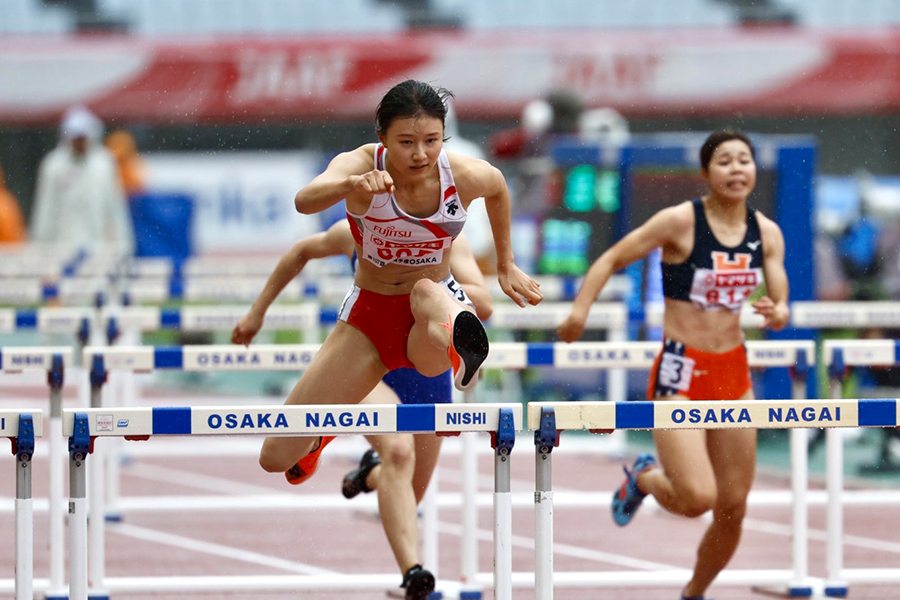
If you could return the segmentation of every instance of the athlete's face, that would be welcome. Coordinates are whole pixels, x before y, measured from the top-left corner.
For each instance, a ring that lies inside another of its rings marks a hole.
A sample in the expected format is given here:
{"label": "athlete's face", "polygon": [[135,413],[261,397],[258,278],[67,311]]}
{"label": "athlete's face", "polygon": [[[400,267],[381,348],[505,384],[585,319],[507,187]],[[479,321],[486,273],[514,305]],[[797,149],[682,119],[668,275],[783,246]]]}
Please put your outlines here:
{"label": "athlete's face", "polygon": [[715,150],[709,164],[703,173],[712,194],[723,199],[738,200],[745,200],[753,190],[756,180],[756,165],[749,146],[741,140],[735,139],[721,143]]}
{"label": "athlete's face", "polygon": [[441,120],[433,117],[425,116],[412,117],[396,119],[388,126],[387,130],[379,135],[379,139],[388,148],[388,159],[399,172],[409,177],[423,176],[431,172],[437,161],[442,148],[443,138],[443,126]]}

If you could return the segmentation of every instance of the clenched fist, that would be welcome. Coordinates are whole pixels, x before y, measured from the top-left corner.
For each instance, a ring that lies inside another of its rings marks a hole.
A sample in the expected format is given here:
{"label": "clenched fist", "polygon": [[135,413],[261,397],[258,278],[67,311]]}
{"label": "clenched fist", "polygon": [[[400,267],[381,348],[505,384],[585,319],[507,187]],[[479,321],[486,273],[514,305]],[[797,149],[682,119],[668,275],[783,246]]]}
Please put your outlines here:
{"label": "clenched fist", "polygon": [[391,193],[393,189],[393,180],[388,172],[376,169],[362,175],[356,175],[349,178],[353,186],[354,191],[376,194]]}

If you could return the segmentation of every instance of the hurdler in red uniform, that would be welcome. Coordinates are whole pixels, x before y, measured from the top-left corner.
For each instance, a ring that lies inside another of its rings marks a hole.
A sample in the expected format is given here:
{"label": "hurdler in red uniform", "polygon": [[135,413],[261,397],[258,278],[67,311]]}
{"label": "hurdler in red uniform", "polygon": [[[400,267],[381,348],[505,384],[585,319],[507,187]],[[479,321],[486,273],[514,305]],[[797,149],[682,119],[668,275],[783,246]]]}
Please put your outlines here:
{"label": "hurdler in red uniform", "polygon": [[[334,157],[325,171],[297,193],[294,204],[300,213],[320,212],[343,200],[354,232],[359,260],[354,285],[340,312],[341,317],[287,399],[286,404],[356,404],[363,400],[389,370],[410,365],[425,376],[436,376],[453,367],[455,386],[464,389],[476,383],[477,372],[488,351],[487,336],[472,307],[459,300],[457,285],[450,276],[449,247],[465,222],[466,209],[475,198],[484,198],[496,251],[498,280],[503,291],[520,306],[539,303],[542,297],[538,284],[515,265],[510,242],[510,200],[506,182],[499,170],[484,161],[443,151],[447,91],[410,79],[389,89],[376,110],[378,144],[368,144]],[[310,474],[328,437],[271,437],[264,440],[259,462],[267,472],[280,473],[296,468]],[[434,577],[417,565],[402,565],[406,597],[410,600],[423,600],[434,588]]]}

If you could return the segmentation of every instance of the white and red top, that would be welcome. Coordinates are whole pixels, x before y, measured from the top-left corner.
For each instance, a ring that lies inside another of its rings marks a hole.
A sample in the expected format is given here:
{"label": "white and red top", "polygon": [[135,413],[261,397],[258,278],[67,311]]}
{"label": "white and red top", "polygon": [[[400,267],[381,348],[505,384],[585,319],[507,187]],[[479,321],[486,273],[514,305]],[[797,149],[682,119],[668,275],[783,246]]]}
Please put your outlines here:
{"label": "white and red top", "polygon": [[[360,257],[379,267],[391,264],[400,264],[410,266],[430,266],[440,264],[443,260],[445,250],[449,250],[451,243],[461,232],[466,221],[467,213],[459,198],[446,153],[442,150],[437,161],[441,186],[441,202],[436,212],[429,217],[419,218],[407,214],[398,204],[393,194],[374,194],[366,212],[360,216],[347,210],[347,215],[355,241],[361,248]],[[386,170],[386,148],[379,143],[374,152],[375,169]]]}

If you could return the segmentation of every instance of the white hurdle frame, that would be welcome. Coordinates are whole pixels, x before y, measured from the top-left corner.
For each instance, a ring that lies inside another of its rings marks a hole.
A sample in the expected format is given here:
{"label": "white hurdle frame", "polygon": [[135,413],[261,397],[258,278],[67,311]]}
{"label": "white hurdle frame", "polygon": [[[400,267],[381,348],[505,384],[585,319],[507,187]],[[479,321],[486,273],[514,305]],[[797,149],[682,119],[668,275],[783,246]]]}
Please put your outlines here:
{"label": "white hurdle frame", "polygon": [[[519,404],[444,404],[438,405],[318,405],[267,407],[252,406],[137,408],[93,408],[82,410],[64,410],[63,431],[70,439],[70,600],[88,600],[89,560],[93,561],[88,542],[86,463],[96,437],[263,435],[267,436],[366,435],[400,432],[431,433],[490,432],[495,450],[495,541],[494,597],[500,600],[512,600],[512,588],[507,569],[511,567],[511,514],[509,461],[516,431],[523,429],[522,408]],[[112,591],[148,592],[179,591],[288,590],[319,589],[341,590],[356,589],[383,589],[396,583],[396,576],[342,575],[335,578],[323,576],[248,576],[143,578],[139,577],[90,580],[92,600]],[[249,419],[255,426],[244,429],[239,425]]]}
{"label": "white hurdle frame", "polygon": [[[230,330],[246,313],[246,306],[191,306],[168,308],[139,306],[135,307],[110,307],[103,310],[104,329],[145,332],[172,329],[183,331],[211,331]],[[555,329],[563,320],[571,307],[566,303],[546,302],[527,311],[511,304],[498,304],[486,326],[492,328],[529,330]],[[314,303],[296,305],[274,305],[267,312],[262,329],[275,330],[289,329],[303,331],[304,340],[318,340],[322,326],[333,323],[337,314]],[[605,330],[610,341],[626,341],[629,315],[626,304],[614,302],[597,302],[592,306],[586,329]],[[463,531],[475,531],[477,523],[476,488],[477,466],[469,435],[462,435],[464,461],[469,468],[464,468]],[[436,542],[436,508],[430,504],[435,498],[428,497],[422,502],[425,518],[423,546],[426,563],[436,564],[438,546]],[[106,467],[107,519],[119,518],[118,463],[113,446]],[[462,554],[462,583],[473,587],[472,596],[477,591],[478,555],[478,539],[468,535],[467,545]],[[611,400],[622,401],[626,400],[627,376],[625,369],[613,368],[608,372],[608,392]],[[611,454],[620,454],[625,452],[625,438],[623,433],[609,436],[603,450]],[[606,295],[623,294],[625,282],[620,281]],[[118,405],[134,406],[134,399],[126,396]],[[432,480],[435,491],[440,483],[436,475]],[[561,287],[556,293],[562,295],[572,292]],[[472,402],[472,394],[466,394],[467,401]]]}
{"label": "white hurdle frame", "polygon": [[[61,416],[62,389],[65,370],[72,368],[73,354],[72,348],[59,346],[33,347],[7,347],[0,348],[0,371],[4,374],[15,374],[27,371],[46,371],[48,379],[50,411],[47,425],[49,489],[48,495],[50,570],[48,579],[33,579],[33,572],[28,578],[34,580],[28,584],[36,591],[43,592],[47,600],[63,597],[65,590],[64,567],[64,527],[65,523],[63,483],[64,479]],[[39,410],[31,410],[37,415],[35,427],[40,438],[44,427],[43,413]],[[0,579],[0,592],[11,591],[12,586]],[[32,510],[30,481],[27,486],[29,495],[28,510]],[[16,509],[18,514],[19,503],[17,499]]]}
{"label": "white hurdle frame", "polygon": [[[612,587],[626,584],[634,578],[634,572],[568,573],[562,581],[552,570],[552,490],[550,486],[550,450],[558,439],[558,432],[568,430],[652,429],[707,429],[730,428],[776,429],[824,427],[829,428],[884,425],[877,422],[890,413],[893,426],[898,423],[898,404],[896,400],[853,400],[761,400],[739,401],[650,401],[619,403],[597,402],[569,403],[531,403],[528,408],[528,428],[538,430],[535,439],[538,468],[536,494],[551,506],[536,512],[536,600],[553,600],[554,579],[567,585]],[[716,584],[790,584],[796,573],[772,570],[726,570],[716,578]],[[690,579],[690,570],[674,570],[665,572],[641,573],[640,586],[678,585]],[[737,416],[729,422],[706,423],[690,418],[691,411],[722,416],[724,410],[731,410]]]}
{"label": "white hurdle frame", "polygon": [[25,409],[2,409],[0,413],[0,437],[9,437],[12,443],[12,449],[17,461],[16,476],[15,520],[14,544],[15,552],[15,576],[11,584],[4,580],[0,580],[0,591],[13,591],[15,600],[33,600],[35,591],[34,566],[34,522],[32,488],[32,459],[35,448],[35,438],[42,436],[43,422],[43,414],[41,410]]}
{"label": "white hurdle frame", "polygon": [[[843,438],[839,430],[828,429],[826,433],[826,460],[828,507],[826,515],[827,523],[827,578],[825,594],[831,597],[847,597],[851,582],[868,583],[900,583],[900,569],[881,569],[845,568],[843,564],[843,506],[845,502],[843,464]],[[825,340],[823,347],[823,360],[829,371],[832,398],[841,399],[843,380],[849,368],[859,366],[900,366],[900,340]],[[897,426],[896,419],[892,420],[888,410],[881,413],[873,413],[861,426],[880,427]]]}
{"label": "white hurdle frame", "polygon": [[[521,368],[537,366],[552,366],[556,368],[633,369],[649,369],[661,348],[661,342],[591,342],[532,344],[494,343],[483,368]],[[732,572],[725,579],[732,583],[763,584],[786,586],[785,593],[795,596],[811,596],[812,583],[808,573],[808,508],[806,460],[807,453],[806,438],[801,430],[791,434],[792,462],[796,461],[803,467],[792,470],[792,526],[794,534],[792,549],[792,569],[775,572],[747,572],[739,580],[733,578],[741,573]],[[794,393],[798,400],[805,396],[805,376],[815,359],[815,342],[811,340],[767,340],[745,342],[750,368],[773,367],[791,367],[794,371]],[[536,488],[534,500],[537,523],[544,528],[551,521],[554,502],[552,491],[549,487],[550,474],[541,470],[542,465],[549,468],[549,456],[555,441],[549,436],[539,437],[536,432],[536,448],[543,448],[536,458]],[[557,582],[568,587],[582,587],[595,584],[602,585],[605,580],[597,574],[572,573],[555,578]],[[677,572],[659,580],[658,585],[683,583],[683,573]],[[514,585],[529,586],[529,573],[513,573]],[[535,571],[545,577],[552,572],[552,564],[538,563]],[[601,402],[611,409],[619,405],[629,406],[637,403]],[[535,582],[536,589],[547,593],[546,580]],[[629,573],[621,573],[618,585],[627,585]],[[552,524],[549,529],[536,531],[536,536],[552,535]],[[594,405],[589,402],[564,403],[573,407]],[[599,427],[585,426],[584,429],[606,429],[612,431],[616,427]],[[641,582],[646,583],[648,574],[642,573]],[[530,418],[530,429],[539,422]]]}

